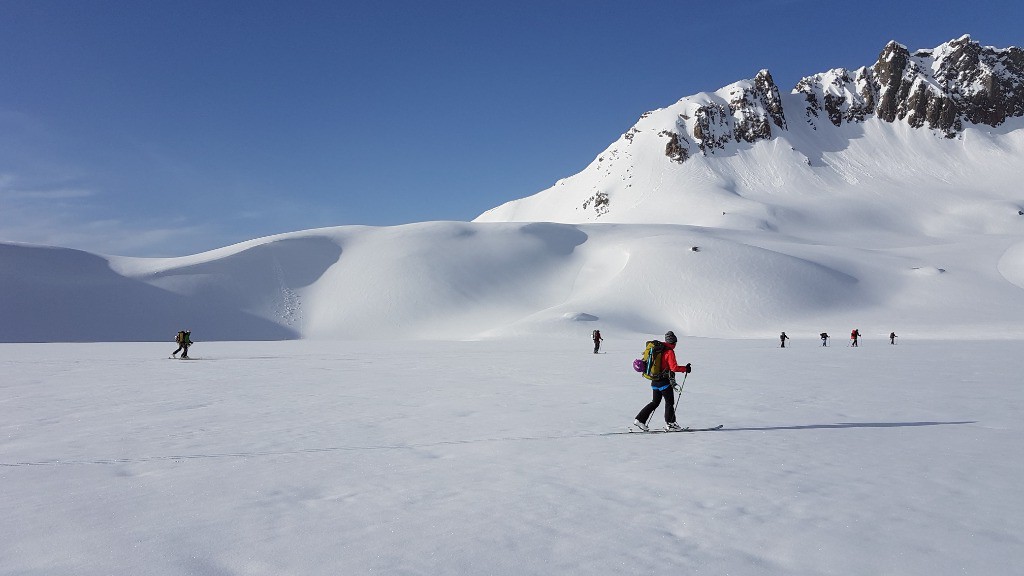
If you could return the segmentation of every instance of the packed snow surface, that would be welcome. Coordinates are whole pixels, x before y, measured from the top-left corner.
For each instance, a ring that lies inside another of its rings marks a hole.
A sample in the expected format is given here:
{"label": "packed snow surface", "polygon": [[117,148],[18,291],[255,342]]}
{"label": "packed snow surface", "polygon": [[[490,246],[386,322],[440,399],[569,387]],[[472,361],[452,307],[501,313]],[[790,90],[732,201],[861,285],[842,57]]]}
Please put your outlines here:
{"label": "packed snow surface", "polygon": [[[605,332],[604,353],[592,354],[588,332],[569,338],[505,338],[474,342],[372,342],[366,341],[198,342],[189,361],[168,359],[174,343],[0,344],[0,517],[0,573],[62,575],[499,574],[652,574],[905,575],[1018,574],[1024,551],[1024,471],[1020,341],[889,340],[872,336],[853,349],[839,333],[825,349],[816,338],[796,338],[781,350],[777,339],[747,340],[682,338],[678,358],[693,365],[680,401],[680,423],[697,427],[724,424],[722,431],[649,435],[623,433],[650,395],[649,387],[630,367],[648,335]],[[663,425],[660,409],[651,424]]]}

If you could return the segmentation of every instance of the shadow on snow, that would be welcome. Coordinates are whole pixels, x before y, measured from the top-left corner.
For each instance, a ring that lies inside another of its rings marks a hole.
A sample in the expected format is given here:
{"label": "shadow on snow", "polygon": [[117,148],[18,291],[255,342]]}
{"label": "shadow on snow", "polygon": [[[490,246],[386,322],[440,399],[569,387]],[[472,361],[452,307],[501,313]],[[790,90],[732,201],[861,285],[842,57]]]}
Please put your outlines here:
{"label": "shadow on snow", "polygon": [[770,431],[793,430],[828,429],[869,428],[919,427],[924,426],[956,425],[973,424],[978,421],[925,421],[921,422],[863,422],[845,423],[800,425],[753,427],[725,427],[720,432],[737,431]]}

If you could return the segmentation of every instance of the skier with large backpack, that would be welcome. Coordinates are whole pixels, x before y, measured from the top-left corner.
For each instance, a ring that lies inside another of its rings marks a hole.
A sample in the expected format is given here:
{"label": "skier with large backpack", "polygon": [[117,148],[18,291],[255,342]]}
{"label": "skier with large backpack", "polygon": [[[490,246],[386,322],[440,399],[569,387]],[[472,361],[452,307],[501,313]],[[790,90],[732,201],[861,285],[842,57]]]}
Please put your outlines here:
{"label": "skier with large backpack", "polygon": [[188,349],[192,344],[190,336],[190,330],[182,330],[177,333],[175,341],[179,346],[172,354],[172,357],[177,357],[178,352],[182,352],[181,359],[188,359]]}
{"label": "skier with large backpack", "polygon": [[[665,410],[666,431],[678,431],[683,430],[676,421],[674,393],[676,387],[674,374],[678,372],[687,373],[691,372],[691,365],[679,366],[675,353],[677,338],[673,331],[665,333],[664,343],[656,340],[647,342],[643,358],[637,361],[642,364],[643,377],[650,380],[653,398],[636,416],[632,427],[645,432],[649,431],[648,420],[664,398],[666,403]],[[635,363],[635,367],[641,367],[641,364]]]}
{"label": "skier with large backpack", "polygon": [[594,348],[593,353],[598,355],[601,343],[603,339],[601,335],[600,330],[593,330],[592,335],[593,342],[594,344]]}

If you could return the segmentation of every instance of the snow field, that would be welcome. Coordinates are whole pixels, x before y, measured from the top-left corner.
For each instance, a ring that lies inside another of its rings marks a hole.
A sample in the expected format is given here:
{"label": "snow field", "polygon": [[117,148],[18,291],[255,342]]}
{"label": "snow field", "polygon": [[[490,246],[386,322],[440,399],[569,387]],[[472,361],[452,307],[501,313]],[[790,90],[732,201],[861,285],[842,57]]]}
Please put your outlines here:
{"label": "snow field", "polygon": [[437,574],[668,573],[719,574],[1011,574],[1024,551],[1023,465],[1017,456],[1023,437],[1020,341],[888,341],[868,332],[860,348],[850,348],[838,333],[829,348],[798,335],[781,350],[777,340],[681,339],[679,359],[694,364],[680,403],[680,422],[696,426],[725,424],[721,432],[618,436],[651,394],[630,365],[648,336],[607,333],[604,353],[593,356],[588,338],[501,339],[477,342],[199,342],[192,349],[193,361],[168,360],[173,343],[0,344],[0,476],[6,496],[1,501],[0,574]]}

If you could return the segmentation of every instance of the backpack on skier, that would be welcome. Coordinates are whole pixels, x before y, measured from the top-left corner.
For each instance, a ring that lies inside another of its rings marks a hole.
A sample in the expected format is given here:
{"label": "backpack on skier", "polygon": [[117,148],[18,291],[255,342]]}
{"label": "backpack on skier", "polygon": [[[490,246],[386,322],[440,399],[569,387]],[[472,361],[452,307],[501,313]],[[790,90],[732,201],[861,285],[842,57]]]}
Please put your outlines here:
{"label": "backpack on skier", "polygon": [[183,331],[179,331],[176,336],[175,338],[175,342],[180,345],[184,342],[185,338],[185,332]]}
{"label": "backpack on skier", "polygon": [[650,380],[657,380],[664,377],[664,371],[662,365],[662,356],[666,346],[661,341],[653,340],[647,342],[642,357],[634,361],[634,368],[637,372],[641,372],[644,378]]}

